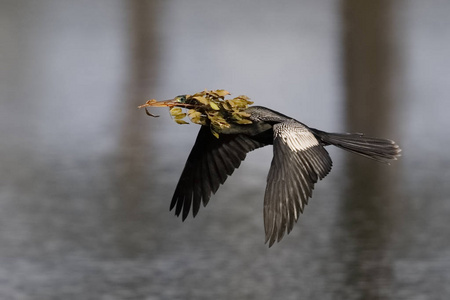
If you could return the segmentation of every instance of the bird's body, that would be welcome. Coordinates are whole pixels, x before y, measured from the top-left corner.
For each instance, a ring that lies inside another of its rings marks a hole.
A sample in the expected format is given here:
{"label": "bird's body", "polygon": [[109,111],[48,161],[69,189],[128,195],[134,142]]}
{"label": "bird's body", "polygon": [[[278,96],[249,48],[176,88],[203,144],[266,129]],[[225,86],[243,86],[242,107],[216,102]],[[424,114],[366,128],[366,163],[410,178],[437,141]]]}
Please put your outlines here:
{"label": "bird's body", "polygon": [[202,125],[175,190],[170,207],[177,216],[181,215],[183,220],[188,216],[191,210],[194,217],[198,212],[201,205],[206,206],[211,197],[240,164],[245,158],[247,153],[255,149],[273,144],[273,158],[267,179],[267,183],[264,200],[264,221],[266,240],[270,246],[276,241],[280,241],[286,232],[290,232],[311,196],[314,185],[318,180],[323,178],[330,172],[332,165],[331,159],[324,146],[333,145],[381,162],[387,162],[398,157],[401,151],[397,144],[391,140],[367,137],[361,134],[348,134],[328,133],[309,127],[290,117],[261,106],[252,106],[242,110],[251,122],[241,124],[231,121],[216,134],[212,134],[209,121]]}

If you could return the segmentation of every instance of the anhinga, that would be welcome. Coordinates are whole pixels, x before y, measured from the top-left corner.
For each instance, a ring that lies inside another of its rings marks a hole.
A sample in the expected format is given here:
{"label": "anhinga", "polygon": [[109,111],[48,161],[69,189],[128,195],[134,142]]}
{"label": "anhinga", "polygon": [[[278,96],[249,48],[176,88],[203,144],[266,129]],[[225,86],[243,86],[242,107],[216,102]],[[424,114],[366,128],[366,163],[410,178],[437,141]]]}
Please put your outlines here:
{"label": "anhinga", "polygon": [[276,241],[280,241],[286,232],[290,232],[311,196],[314,184],[328,174],[332,167],[332,161],[324,146],[332,145],[377,161],[386,163],[399,157],[401,150],[393,140],[368,137],[360,133],[328,133],[308,126],[292,118],[262,106],[247,106],[253,103],[245,96],[240,96],[230,100],[224,100],[224,96],[230,93],[223,90],[206,91],[192,95],[181,95],[171,100],[163,101],[150,100],[140,107],[159,106],[171,107],[171,114],[178,123],[187,123],[182,120],[186,115],[179,107],[190,109],[188,113],[190,119],[195,123],[202,125],[175,190],[170,207],[178,217],[181,213],[183,221],[191,210],[194,218],[198,212],[202,202],[205,207],[210,198],[241,163],[250,151],[268,145],[273,145],[273,157],[268,176],[264,199],[264,222],[266,243],[270,246]]}

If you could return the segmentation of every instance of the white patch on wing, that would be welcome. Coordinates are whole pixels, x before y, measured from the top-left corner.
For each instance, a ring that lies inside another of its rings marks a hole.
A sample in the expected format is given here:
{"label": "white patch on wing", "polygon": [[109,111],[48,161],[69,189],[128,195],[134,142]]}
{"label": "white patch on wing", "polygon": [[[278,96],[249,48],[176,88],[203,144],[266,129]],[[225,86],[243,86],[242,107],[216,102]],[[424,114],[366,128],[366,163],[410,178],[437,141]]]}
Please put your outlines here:
{"label": "white patch on wing", "polygon": [[311,133],[308,132],[304,133],[298,134],[294,136],[289,135],[285,137],[283,137],[284,142],[288,145],[288,147],[294,151],[303,151],[315,146],[318,146],[319,144],[317,140]]}
{"label": "white patch on wing", "polygon": [[303,125],[299,123],[294,120],[291,120],[278,124],[279,128],[275,132],[275,138],[280,137],[285,144],[293,151],[297,152],[306,150],[319,145],[318,141],[312,133]]}

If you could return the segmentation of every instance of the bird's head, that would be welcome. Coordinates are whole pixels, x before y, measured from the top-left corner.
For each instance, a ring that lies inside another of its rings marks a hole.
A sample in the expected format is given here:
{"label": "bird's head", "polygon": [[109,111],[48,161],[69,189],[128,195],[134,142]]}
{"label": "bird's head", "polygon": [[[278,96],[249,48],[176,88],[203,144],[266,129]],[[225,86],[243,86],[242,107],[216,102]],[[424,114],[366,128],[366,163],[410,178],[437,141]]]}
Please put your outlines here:
{"label": "bird's head", "polygon": [[174,107],[178,106],[180,107],[184,107],[188,106],[189,101],[187,100],[192,96],[188,95],[179,95],[172,99],[168,100],[158,101],[154,99],[148,100],[145,104],[138,106],[138,108],[155,107]]}
{"label": "bird's head", "polygon": [[[170,100],[158,101],[152,99],[137,108],[145,108],[147,115],[154,117],[159,117],[150,113],[147,108],[150,107],[169,107],[171,115],[178,124],[188,124],[183,119],[188,116],[191,122],[202,125],[211,125],[213,133],[219,132],[224,128],[230,128],[230,123],[245,124],[253,123],[249,119],[249,114],[245,112],[248,106],[254,103],[246,96],[242,95],[229,100],[225,100],[225,96],[231,94],[224,90],[206,90],[192,95],[180,95]],[[182,108],[187,109],[187,114],[183,112]]]}

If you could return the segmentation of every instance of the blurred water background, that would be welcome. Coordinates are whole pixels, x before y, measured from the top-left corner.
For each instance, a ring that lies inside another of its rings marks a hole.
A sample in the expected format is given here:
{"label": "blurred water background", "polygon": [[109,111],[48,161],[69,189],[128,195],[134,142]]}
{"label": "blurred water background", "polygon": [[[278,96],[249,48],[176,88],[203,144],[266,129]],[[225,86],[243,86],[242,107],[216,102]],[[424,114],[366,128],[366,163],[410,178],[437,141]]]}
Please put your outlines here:
{"label": "blurred water background", "polygon": [[[48,0],[32,1],[0,0],[0,299],[418,299],[450,299],[450,134],[449,103],[450,75],[450,2],[441,0],[367,1],[350,0],[332,1],[236,1],[148,1],[134,0],[64,1]],[[197,125],[180,126],[171,121],[166,109],[154,110],[161,118],[150,118],[135,108],[149,98],[166,99],[184,93],[193,93],[205,89],[228,89],[233,95],[246,94],[256,102],[289,115],[313,127],[328,131],[356,131],[396,140],[403,147],[403,157],[389,167],[329,148],[334,162],[333,170],[315,189],[314,196],[292,233],[270,249],[264,244],[262,209],[265,184],[273,149],[260,149],[251,154],[194,220],[190,217],[183,223],[167,210],[177,181],[198,131]]]}

